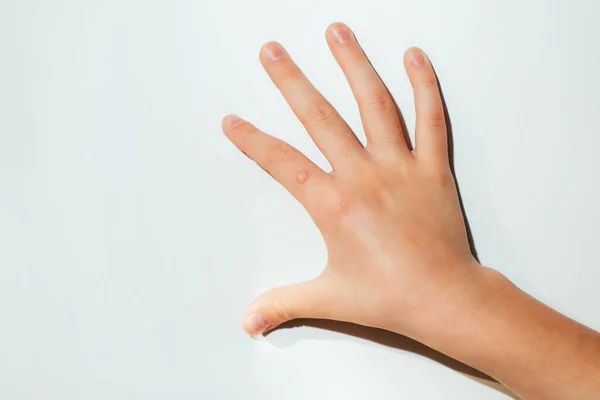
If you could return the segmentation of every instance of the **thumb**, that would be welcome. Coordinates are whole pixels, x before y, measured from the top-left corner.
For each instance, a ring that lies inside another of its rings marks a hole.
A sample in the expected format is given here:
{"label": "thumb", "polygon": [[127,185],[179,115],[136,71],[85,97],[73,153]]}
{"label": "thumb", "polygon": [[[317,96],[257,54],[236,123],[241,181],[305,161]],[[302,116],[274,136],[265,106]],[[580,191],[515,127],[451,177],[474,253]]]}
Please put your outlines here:
{"label": "thumb", "polygon": [[327,318],[331,296],[326,283],[321,277],[308,281],[274,288],[257,297],[248,307],[244,313],[242,320],[243,327],[249,335],[258,337],[267,331],[287,321],[298,318]]}

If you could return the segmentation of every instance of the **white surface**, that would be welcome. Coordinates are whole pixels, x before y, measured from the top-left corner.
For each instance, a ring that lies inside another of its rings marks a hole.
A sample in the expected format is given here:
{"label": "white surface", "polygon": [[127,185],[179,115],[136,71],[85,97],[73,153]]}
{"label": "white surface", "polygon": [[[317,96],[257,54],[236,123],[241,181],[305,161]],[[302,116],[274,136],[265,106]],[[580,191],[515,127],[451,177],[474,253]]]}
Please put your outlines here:
{"label": "white surface", "polygon": [[247,303],[265,288],[314,276],[325,262],[325,250],[318,233],[301,207],[261,170],[229,144],[219,130],[222,115],[233,111],[301,148],[322,166],[326,164],[261,68],[256,55],[265,40],[281,40],[308,75],[358,131],[360,126],[353,98],[323,39],[324,28],[338,19],[353,27],[369,56],[395,96],[411,129],[414,123],[411,93],[400,62],[404,48],[417,44],[429,52],[441,80],[453,124],[457,175],[481,261],[501,270],[529,292],[575,318],[599,330],[600,228],[600,158],[599,79],[600,53],[597,47],[599,6],[593,1],[280,1],[47,1],[3,0],[0,6],[0,377],[0,398],[7,399],[415,399],[503,399],[507,397],[427,358],[337,333],[308,328],[280,331],[258,344],[243,334],[238,321]]}

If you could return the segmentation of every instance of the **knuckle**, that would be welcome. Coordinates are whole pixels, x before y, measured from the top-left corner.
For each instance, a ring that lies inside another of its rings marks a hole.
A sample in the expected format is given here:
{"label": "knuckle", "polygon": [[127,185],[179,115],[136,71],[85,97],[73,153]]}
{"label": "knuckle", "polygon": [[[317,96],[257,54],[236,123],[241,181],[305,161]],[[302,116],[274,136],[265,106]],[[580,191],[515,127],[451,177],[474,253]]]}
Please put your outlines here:
{"label": "knuckle", "polygon": [[351,196],[343,195],[339,195],[334,198],[332,204],[332,210],[333,214],[339,217],[345,217],[351,212],[353,203]]}
{"label": "knuckle", "polygon": [[328,222],[329,224],[332,220],[341,219],[349,214],[353,207],[354,201],[351,188],[331,187],[321,194],[319,207],[320,211],[318,217],[323,220]]}
{"label": "knuckle", "polygon": [[437,109],[439,110],[435,110],[427,112],[425,117],[426,119],[427,125],[433,127],[441,127],[445,126],[445,115],[443,111],[444,110]]}
{"label": "knuckle", "polygon": [[299,67],[292,63],[292,65],[289,65],[283,68],[280,73],[280,77],[281,79],[285,79],[296,78],[302,76],[303,74]]}
{"label": "knuckle", "polygon": [[288,159],[291,154],[292,150],[291,146],[286,143],[282,141],[278,141],[269,152],[266,160],[266,164],[271,168],[273,168],[277,166]]}
{"label": "knuckle", "polygon": [[387,93],[378,93],[366,99],[363,103],[366,108],[374,110],[383,111],[388,110],[394,107],[392,100]]}
{"label": "knuckle", "polygon": [[332,106],[328,102],[323,101],[318,103],[308,110],[307,116],[310,120],[318,122],[326,122],[330,120],[336,113]]}
{"label": "knuckle", "polygon": [[364,180],[364,192],[371,204],[389,205],[394,203],[394,201],[388,179],[382,174],[376,171],[372,171]]}
{"label": "knuckle", "polygon": [[371,192],[380,193],[386,190],[386,184],[383,178],[377,174],[373,173],[367,177],[365,181],[366,181],[365,185],[366,185],[368,191]]}
{"label": "knuckle", "polygon": [[278,318],[285,321],[291,320],[296,318],[289,308],[285,306],[285,305],[278,297],[274,297],[274,299],[272,305],[274,311]]}
{"label": "knuckle", "polygon": [[438,82],[436,77],[432,74],[427,74],[427,76],[422,78],[419,82],[419,86],[420,86],[425,89],[430,90],[436,90],[437,92],[438,86]]}
{"label": "knuckle", "polygon": [[244,121],[235,125],[233,128],[235,132],[235,140],[238,146],[243,150],[247,149],[253,142],[257,136],[256,136],[260,131],[253,125],[248,122]]}
{"label": "knuckle", "polygon": [[323,204],[325,213],[335,219],[346,221],[350,221],[367,208],[371,208],[375,206],[385,206],[393,203],[389,177],[375,166],[368,163],[358,163],[352,173],[352,181],[334,188],[325,198]]}

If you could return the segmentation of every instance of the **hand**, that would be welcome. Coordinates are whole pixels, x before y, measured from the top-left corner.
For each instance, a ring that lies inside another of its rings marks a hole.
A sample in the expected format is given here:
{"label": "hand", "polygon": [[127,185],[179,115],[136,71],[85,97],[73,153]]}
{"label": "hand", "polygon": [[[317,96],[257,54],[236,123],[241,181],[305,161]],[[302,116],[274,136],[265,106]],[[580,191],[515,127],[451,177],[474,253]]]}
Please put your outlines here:
{"label": "hand", "polygon": [[348,27],[337,22],[327,29],[326,38],[332,52],[348,81],[358,104],[367,138],[367,146],[363,147],[337,112],[309,82],[281,45],[271,42],[262,47],[260,59],[268,74],[333,168],[332,173],[326,173],[289,144],[266,134],[237,116],[229,115],[223,120],[223,130],[231,141],[283,185],[306,209],[322,233],[328,252],[328,262],[320,276],[310,281],[272,289],[255,300],[244,313],[243,324],[248,334],[257,335],[293,318],[326,318],[393,330],[415,336],[420,325],[427,323],[427,318],[438,320],[441,310],[449,316],[458,312],[481,268],[471,254],[453,177],[450,170],[444,109],[435,73],[427,56],[418,48],[409,49],[404,56],[404,65],[413,88],[416,108],[416,147],[411,151],[394,102]]}
{"label": "hand", "polygon": [[316,279],[270,290],[253,301],[244,313],[243,326],[250,335],[260,334],[294,318],[322,318],[346,321],[389,330],[409,336],[493,376],[524,399],[577,400],[597,398],[600,391],[600,334],[550,309],[524,293],[498,272],[481,266],[471,254],[454,181],[450,168],[444,109],[435,74],[427,56],[420,49],[410,48],[404,56],[405,68],[413,88],[416,111],[416,148],[411,151],[393,101],[348,28],[338,22],[327,30],[327,41],[357,100],[367,139],[367,147],[361,145],[335,110],[310,83],[279,44],[270,42],[263,47],[260,57],[265,69],[334,169],[327,174],[293,147],[261,131],[232,114],[223,120],[223,130],[233,143],[265,169],[300,201],[321,231],[328,250],[328,263]]}

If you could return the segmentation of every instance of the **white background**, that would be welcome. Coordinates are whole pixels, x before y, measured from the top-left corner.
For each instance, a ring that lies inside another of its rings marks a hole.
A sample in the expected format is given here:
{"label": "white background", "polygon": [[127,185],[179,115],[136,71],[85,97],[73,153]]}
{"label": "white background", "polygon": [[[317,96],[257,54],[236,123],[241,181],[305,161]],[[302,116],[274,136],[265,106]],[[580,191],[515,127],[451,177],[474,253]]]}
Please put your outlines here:
{"label": "white background", "polygon": [[268,40],[282,41],[302,68],[362,137],[356,106],[323,38],[326,25],[337,20],[349,23],[396,99],[411,130],[414,125],[412,95],[400,61],[405,48],[416,44],[428,51],[441,80],[452,123],[458,180],[481,261],[504,272],[525,290],[570,316],[600,330],[600,253],[599,110],[600,68],[598,5],[593,1],[440,1],[320,0],[268,1],[2,0],[0,12],[0,399],[291,399],[507,399],[505,395],[427,357],[345,334],[312,327],[281,330],[256,343],[241,330],[239,316],[253,297],[271,286],[311,278],[319,272],[327,256],[317,230],[301,207],[284,190],[229,143],[220,132],[221,116],[233,111],[299,147],[323,167],[328,166],[260,67],[257,50]]}

